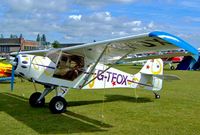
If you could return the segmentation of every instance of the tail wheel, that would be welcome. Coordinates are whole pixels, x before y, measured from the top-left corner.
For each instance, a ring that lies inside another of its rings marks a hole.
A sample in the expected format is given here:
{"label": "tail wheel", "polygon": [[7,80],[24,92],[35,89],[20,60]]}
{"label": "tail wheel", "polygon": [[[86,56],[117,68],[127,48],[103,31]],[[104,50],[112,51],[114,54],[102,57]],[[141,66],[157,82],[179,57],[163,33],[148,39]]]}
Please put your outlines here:
{"label": "tail wheel", "polygon": [[156,94],[155,95],[155,99],[160,99],[160,95]]}
{"label": "tail wheel", "polygon": [[49,104],[49,108],[52,113],[54,114],[58,114],[64,112],[66,110],[67,104],[66,100],[62,97],[61,96],[57,96],[53,98],[52,98]]}
{"label": "tail wheel", "polygon": [[175,70],[175,67],[173,66],[170,67],[171,70]]}
{"label": "tail wheel", "polygon": [[41,95],[41,93],[40,92],[36,92],[32,94],[29,99],[29,104],[33,107],[43,107],[45,104],[45,98],[42,98],[39,102],[38,100]]}

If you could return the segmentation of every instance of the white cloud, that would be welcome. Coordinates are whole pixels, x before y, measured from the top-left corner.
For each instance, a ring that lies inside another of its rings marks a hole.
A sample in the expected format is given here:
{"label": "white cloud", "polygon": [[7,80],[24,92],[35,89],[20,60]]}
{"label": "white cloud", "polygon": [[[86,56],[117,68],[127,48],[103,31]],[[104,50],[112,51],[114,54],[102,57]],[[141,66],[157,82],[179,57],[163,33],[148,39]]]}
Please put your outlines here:
{"label": "white cloud", "polygon": [[196,17],[188,16],[184,18],[185,22],[199,23],[200,23],[200,17]]}
{"label": "white cloud", "polygon": [[189,0],[185,1],[181,1],[180,4],[181,5],[185,7],[192,8],[194,8],[197,9],[195,8],[199,9],[199,3],[200,5],[199,0],[187,1]]}
{"label": "white cloud", "polygon": [[142,29],[144,28],[140,28],[136,27],[137,28],[132,28],[131,30],[136,32],[144,30]]}
{"label": "white cloud", "polygon": [[[110,0],[112,2],[117,2],[118,4],[118,2],[122,3],[126,3],[137,2],[139,0]],[[108,0],[108,1],[109,1],[109,0]]]}
{"label": "white cloud", "polygon": [[10,7],[9,11],[10,10],[12,12],[21,12],[19,11],[25,12],[23,11],[28,12],[42,12],[40,11],[44,12],[47,11],[45,12],[52,11],[57,11],[61,12],[66,10],[69,4],[68,3],[66,0],[58,0],[60,1],[54,0],[50,0],[52,1],[46,0],[41,0],[43,1],[39,0],[6,0],[5,3],[7,3]]}
{"label": "white cloud", "polygon": [[[133,10],[129,12],[129,6],[126,11],[123,9],[118,9],[116,6],[120,5],[120,7],[126,5],[138,2],[144,2],[151,3],[152,0],[88,0],[85,1],[81,0],[66,1],[68,0],[41,0],[2,0],[0,7],[0,25],[1,33],[15,34],[19,35],[21,33],[25,36],[32,36],[35,40],[35,36],[39,33],[45,33],[51,42],[53,40],[58,40],[62,42],[87,42],[95,40],[99,41],[100,40],[124,36],[146,32],[152,31],[157,29],[177,34],[182,33],[187,33],[187,35],[193,34],[192,38],[186,37],[187,40],[196,39],[194,40],[199,41],[198,37],[193,36],[199,34],[200,28],[198,24],[200,20],[196,13],[195,15],[197,17],[180,17],[186,25],[182,24],[177,26],[172,18],[173,24],[168,21],[166,21],[159,19],[161,13],[164,13],[164,9],[160,14],[153,12],[151,13],[151,17],[146,11],[141,9],[141,13],[137,11]],[[190,2],[185,0],[177,5],[184,5],[187,9],[191,7],[196,8],[195,10],[200,10],[195,7],[199,5],[197,1],[192,1]],[[168,0],[163,3],[172,5],[177,3],[177,1]],[[114,4],[115,8],[115,12],[113,12],[111,8]],[[158,0],[159,4],[164,1]],[[193,23],[195,27],[191,26]],[[145,18],[143,15],[144,12]],[[179,33],[176,31],[180,31]]]}
{"label": "white cloud", "polygon": [[127,22],[122,25],[126,26],[135,27],[137,26],[138,28],[142,23],[142,21],[130,21],[132,22]]}
{"label": "white cloud", "polygon": [[70,15],[69,18],[70,19],[77,21],[80,21],[82,17],[82,15]]}
{"label": "white cloud", "polygon": [[111,21],[112,20],[112,16],[111,13],[106,11],[107,12],[97,12],[95,13],[91,16],[90,17],[91,19],[95,19],[103,21]]}
{"label": "white cloud", "polygon": [[193,36],[191,35],[180,33],[178,34],[177,35],[177,36],[183,38],[184,39],[191,38]]}
{"label": "white cloud", "polygon": [[153,22],[149,22],[147,23],[140,20],[133,20],[114,16],[113,17],[111,12],[104,11],[106,12],[97,12],[90,14],[86,16],[82,16],[81,21],[73,21],[73,20],[69,18],[63,22],[61,31],[60,32],[65,34],[70,37],[72,37],[71,40],[77,42],[89,42],[95,40],[102,40],[111,38],[115,38],[119,37],[126,36],[133,34],[137,34],[146,32],[152,30],[152,28],[156,27]]}
{"label": "white cloud", "polygon": [[75,4],[89,8],[96,9],[101,7],[106,6],[110,4],[117,4],[115,3],[120,4],[124,4],[137,2],[140,0],[87,0],[89,1],[85,0],[87,1],[81,0],[74,0],[74,4]]}
{"label": "white cloud", "polygon": [[149,27],[150,29],[154,27],[154,22],[150,22],[148,25],[148,29]]}
{"label": "white cloud", "polygon": [[[148,27],[148,24],[140,20],[128,19],[124,17],[117,16],[113,16],[112,12],[108,11],[102,11],[102,10],[89,13],[81,13],[78,11],[70,10],[69,8],[72,3],[65,0],[58,0],[60,1],[52,0],[51,1],[45,0],[41,1],[37,0],[8,0],[3,2],[7,4],[7,10],[4,11],[5,13],[3,17],[4,18],[0,23],[0,28],[2,33],[9,33],[18,34],[23,33],[23,35],[31,35],[35,38],[36,33],[44,33],[47,35],[52,35],[49,40],[59,40],[75,42],[87,42],[95,40],[101,40],[116,37],[126,36],[135,33],[144,31],[143,27]],[[135,0],[108,0],[108,3],[104,0],[101,1],[91,0],[90,3],[98,4],[99,1],[101,5],[106,4],[113,2],[116,3],[116,2],[123,3],[135,2]],[[87,4],[88,1],[84,1],[74,0],[77,2]],[[58,34],[60,36],[54,36]],[[72,11],[68,12],[65,11]]]}
{"label": "white cloud", "polygon": [[73,38],[73,37],[65,35],[64,34],[64,39],[69,40]]}
{"label": "white cloud", "polygon": [[111,32],[112,35],[119,36],[127,36],[129,34],[127,32],[123,31],[120,31],[116,32]]}

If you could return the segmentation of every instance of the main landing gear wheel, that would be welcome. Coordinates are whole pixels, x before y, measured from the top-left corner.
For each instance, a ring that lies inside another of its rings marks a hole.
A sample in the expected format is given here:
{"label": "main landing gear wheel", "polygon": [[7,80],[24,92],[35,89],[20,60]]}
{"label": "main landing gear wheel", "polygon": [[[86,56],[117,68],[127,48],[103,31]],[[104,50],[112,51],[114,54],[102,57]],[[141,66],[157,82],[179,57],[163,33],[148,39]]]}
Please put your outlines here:
{"label": "main landing gear wheel", "polygon": [[56,97],[52,98],[49,104],[49,108],[52,113],[54,114],[58,114],[64,112],[66,110],[67,104],[66,100],[62,97],[60,96],[54,96]]}
{"label": "main landing gear wheel", "polygon": [[33,107],[43,107],[45,104],[45,98],[43,98],[39,101],[37,101],[41,95],[41,93],[40,92],[36,92],[32,94],[29,99],[29,104]]}

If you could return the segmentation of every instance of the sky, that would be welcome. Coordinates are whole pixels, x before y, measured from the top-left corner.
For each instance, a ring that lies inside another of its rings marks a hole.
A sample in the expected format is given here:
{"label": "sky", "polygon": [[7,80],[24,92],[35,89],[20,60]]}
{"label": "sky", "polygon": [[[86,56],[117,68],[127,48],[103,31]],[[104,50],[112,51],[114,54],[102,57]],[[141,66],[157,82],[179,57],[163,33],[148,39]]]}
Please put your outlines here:
{"label": "sky", "polygon": [[164,31],[180,37],[192,45],[197,48],[200,47],[200,0],[121,0],[1,0],[0,9],[0,34],[4,34],[4,37],[9,37],[11,33],[18,35],[22,34],[25,39],[30,40],[36,40],[37,34],[45,34],[48,41],[52,42],[56,40],[62,43],[68,43],[79,42],[86,43],[96,41],[104,40],[108,39],[140,34],[155,31],[155,30]]}

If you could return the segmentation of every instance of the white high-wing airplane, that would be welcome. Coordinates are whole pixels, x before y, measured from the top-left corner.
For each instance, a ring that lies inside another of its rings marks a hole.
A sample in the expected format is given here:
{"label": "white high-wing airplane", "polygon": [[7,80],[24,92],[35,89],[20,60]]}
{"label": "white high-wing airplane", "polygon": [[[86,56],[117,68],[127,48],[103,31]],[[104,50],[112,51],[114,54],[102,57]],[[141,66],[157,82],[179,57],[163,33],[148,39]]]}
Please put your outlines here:
{"label": "white high-wing airplane", "polygon": [[[45,88],[43,93],[37,92],[33,93],[30,97],[29,102],[32,107],[40,107],[45,105],[45,96],[52,91],[56,89],[56,96],[52,98],[49,104],[49,108],[52,113],[61,113],[67,108],[67,103],[64,97],[67,92],[70,88],[85,89],[117,88],[142,88],[153,91],[156,98],[161,98],[156,92],[162,89],[162,79],[177,79],[177,77],[172,75],[163,75],[163,61],[160,59],[153,59],[161,57],[158,54],[150,57],[145,57],[145,59],[151,58],[137,74],[133,75],[113,68],[113,65],[124,60],[129,60],[125,57],[129,54],[145,53],[151,51],[155,51],[168,50],[180,48],[187,50],[186,55],[191,55],[195,58],[197,58],[198,52],[196,49],[181,39],[165,32],[154,31],[150,33],[132,36],[85,44],[77,46],[57,49],[42,50],[12,53],[16,55],[13,65],[15,69],[15,73],[33,82],[43,84]],[[168,57],[167,53],[164,57]]]}

